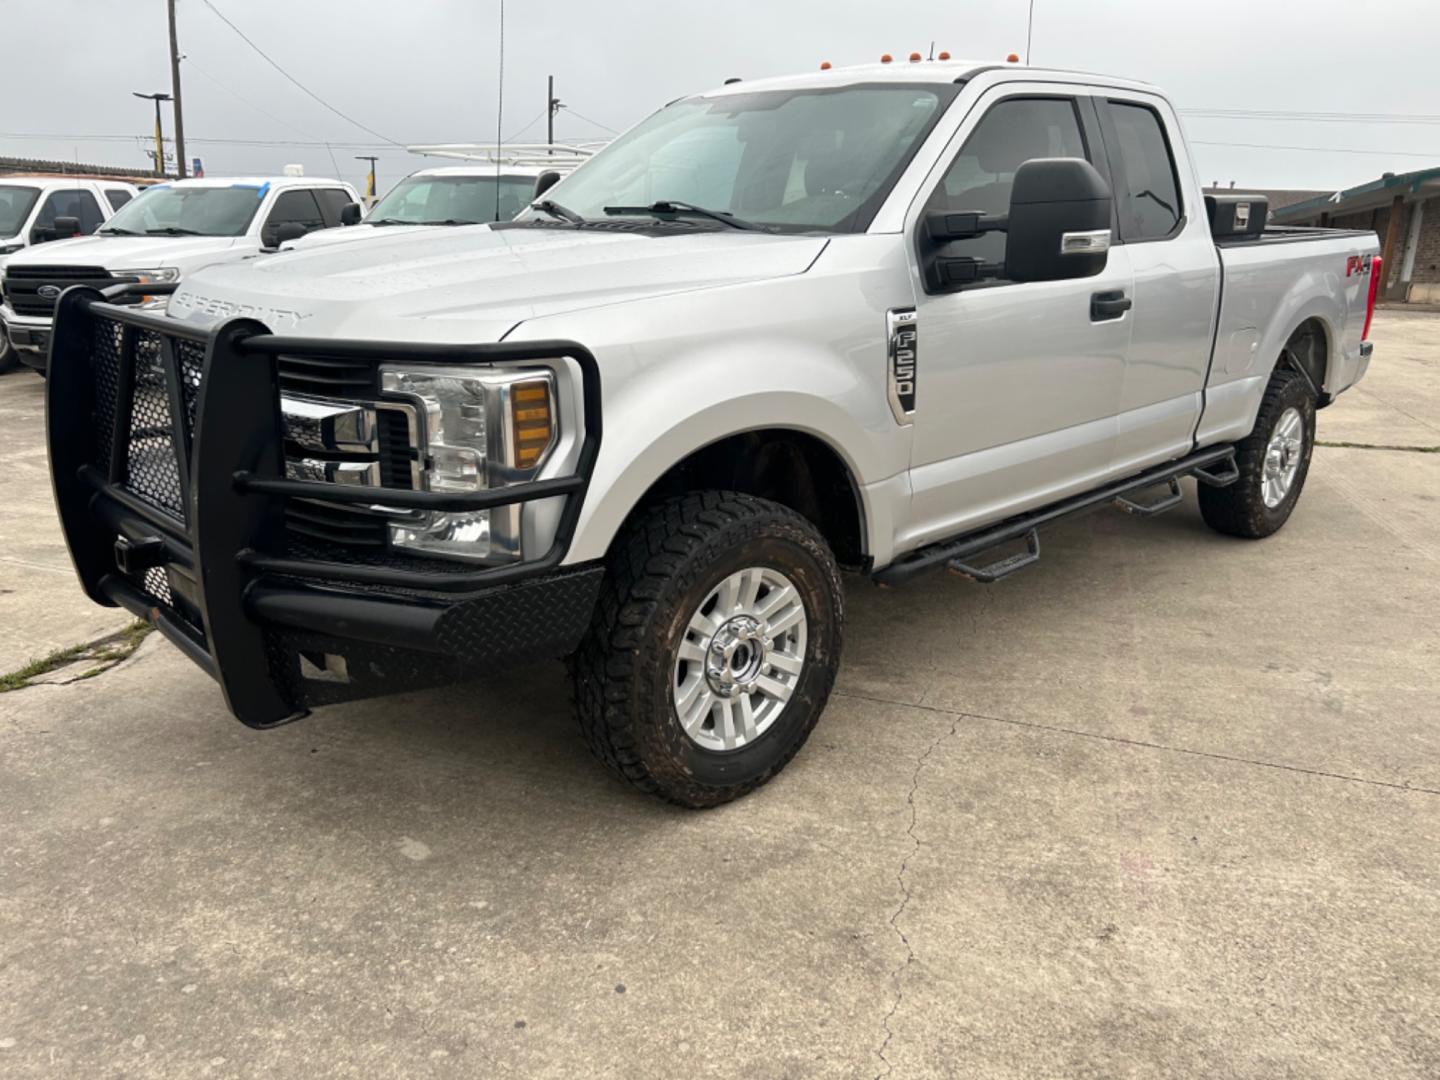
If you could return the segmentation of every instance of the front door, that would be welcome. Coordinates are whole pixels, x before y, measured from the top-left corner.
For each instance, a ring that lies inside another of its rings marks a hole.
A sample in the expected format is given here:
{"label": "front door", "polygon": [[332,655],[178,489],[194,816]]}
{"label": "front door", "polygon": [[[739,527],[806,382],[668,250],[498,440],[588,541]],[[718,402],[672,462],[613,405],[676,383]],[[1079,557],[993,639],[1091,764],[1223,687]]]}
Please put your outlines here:
{"label": "front door", "polygon": [[[912,500],[909,524],[898,538],[901,550],[944,538],[1097,485],[1112,466],[1131,327],[1129,314],[1092,310],[1096,294],[1130,294],[1131,270],[1125,247],[1115,246],[1100,275],[1065,281],[1014,283],[1000,278],[942,293],[917,286],[916,314],[918,373],[912,457]],[[1059,93],[1053,85],[1019,88],[1011,84],[982,99],[953,139],[954,154],[931,180],[933,187],[913,208],[908,224],[912,257],[918,259],[915,233],[926,211],[938,209],[1006,214],[1015,172],[1027,159],[1080,156],[1108,175],[1094,107],[1083,93]],[[971,255],[995,264],[1004,263],[1005,233],[991,232],[975,240],[954,242],[948,254]]]}

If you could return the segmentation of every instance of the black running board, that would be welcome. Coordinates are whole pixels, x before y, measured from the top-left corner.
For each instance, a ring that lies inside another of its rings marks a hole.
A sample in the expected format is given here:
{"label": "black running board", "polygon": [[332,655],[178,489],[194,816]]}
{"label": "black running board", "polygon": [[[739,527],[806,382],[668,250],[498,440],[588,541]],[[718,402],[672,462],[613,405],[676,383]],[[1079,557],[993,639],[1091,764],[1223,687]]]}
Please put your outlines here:
{"label": "black running board", "polygon": [[1239,473],[1234,468],[1234,446],[1225,445],[1209,448],[1138,474],[957,537],[918,549],[873,574],[873,580],[883,585],[897,585],[922,572],[941,564],[955,563],[957,572],[983,582],[987,576],[993,581],[1038,560],[1038,536],[1033,543],[1033,549],[1017,558],[1018,565],[999,567],[1000,573],[986,573],[992,568],[983,568],[980,575],[965,572],[971,569],[964,561],[969,557],[1009,541],[1027,538],[1039,528],[1059,520],[1115,501],[1127,495],[1192,474],[1211,485],[1233,482]]}

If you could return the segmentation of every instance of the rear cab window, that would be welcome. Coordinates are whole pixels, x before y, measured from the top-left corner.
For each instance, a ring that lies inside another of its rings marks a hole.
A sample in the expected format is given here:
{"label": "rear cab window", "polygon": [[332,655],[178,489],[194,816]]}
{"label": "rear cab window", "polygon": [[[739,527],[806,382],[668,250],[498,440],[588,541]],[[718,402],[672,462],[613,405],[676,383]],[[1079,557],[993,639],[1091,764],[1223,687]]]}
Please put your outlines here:
{"label": "rear cab window", "polygon": [[106,189],[105,194],[112,210],[118,210],[133,198],[132,194],[129,191],[121,189]]}
{"label": "rear cab window", "polygon": [[1110,120],[1105,132],[1113,165],[1113,184],[1122,235],[1126,242],[1141,242],[1167,239],[1179,234],[1185,215],[1174,156],[1164,124],[1158,112],[1148,105],[1126,100],[1109,100],[1102,103],[1102,111]]}

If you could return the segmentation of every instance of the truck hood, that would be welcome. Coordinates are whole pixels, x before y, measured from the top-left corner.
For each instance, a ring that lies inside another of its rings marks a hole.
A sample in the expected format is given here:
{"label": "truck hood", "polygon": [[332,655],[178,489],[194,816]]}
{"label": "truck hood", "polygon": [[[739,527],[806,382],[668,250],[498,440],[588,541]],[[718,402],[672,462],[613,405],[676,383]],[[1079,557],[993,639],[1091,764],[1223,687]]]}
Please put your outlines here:
{"label": "truck hood", "polygon": [[220,258],[236,257],[257,247],[256,241],[243,237],[174,237],[158,236],[136,237],[94,235],[33,245],[11,257],[10,264],[33,266],[100,266],[109,269],[146,269],[177,266],[183,272],[209,264]]}
{"label": "truck hood", "polygon": [[387,340],[482,343],[500,340],[512,327],[526,319],[665,294],[804,273],[824,248],[825,237],[775,235],[731,230],[650,236],[602,230],[474,227],[421,228],[399,233],[377,228],[368,241],[300,247],[243,263],[214,266],[184,280],[169,304],[169,316],[206,326],[237,315],[258,319],[275,332]]}
{"label": "truck hood", "polygon": [[299,250],[307,251],[315,248],[375,239],[379,236],[412,235],[428,229],[445,227],[416,225],[402,226],[377,226],[362,223],[351,226],[321,229],[281,245],[281,251]]}

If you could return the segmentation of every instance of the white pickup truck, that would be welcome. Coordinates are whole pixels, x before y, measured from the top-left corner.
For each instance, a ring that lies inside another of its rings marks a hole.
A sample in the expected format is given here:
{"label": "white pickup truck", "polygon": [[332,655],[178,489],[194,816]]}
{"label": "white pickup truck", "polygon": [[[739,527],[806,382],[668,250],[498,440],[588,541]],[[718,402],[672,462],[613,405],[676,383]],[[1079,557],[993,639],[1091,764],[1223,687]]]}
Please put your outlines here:
{"label": "white pickup truck", "polygon": [[673,102],[614,142],[515,221],[280,254],[186,276],[162,316],[119,305],[82,286],[61,297],[47,403],[53,480],[67,541],[88,595],[142,614],[220,683],[231,711],[253,728],[283,723],[317,706],[463,678],[524,657],[567,655],[581,731],[599,758],[637,787],[688,807],[712,806],[764,784],[800,749],[825,706],[841,656],[844,568],[891,585],[939,566],[989,583],[1038,559],[1040,527],[1106,503],[1149,514],[1175,504],[1193,475],[1205,522],[1231,537],[1268,537],[1292,514],[1311,463],[1315,413],[1364,374],[1378,263],[1373,233],[1266,229],[1262,198],[1204,199],[1172,105],[1152,86],[1064,71],[946,62],[868,66],[733,85]]}
{"label": "white pickup truck", "polygon": [[[0,269],[13,257],[30,246],[73,235],[79,236],[91,234],[138,193],[138,188],[126,182],[74,177],[8,175],[0,178]],[[0,321],[0,373],[17,365],[3,325]]]}
{"label": "white pickup truck", "polygon": [[121,282],[168,285],[203,267],[245,259],[312,231],[340,225],[343,208],[359,199],[353,187],[335,180],[286,176],[190,179],[155,185],[125,205],[89,235],[58,241],[13,255],[0,270],[0,321],[20,362],[44,372],[55,301],[63,289],[77,283],[105,287]]}

